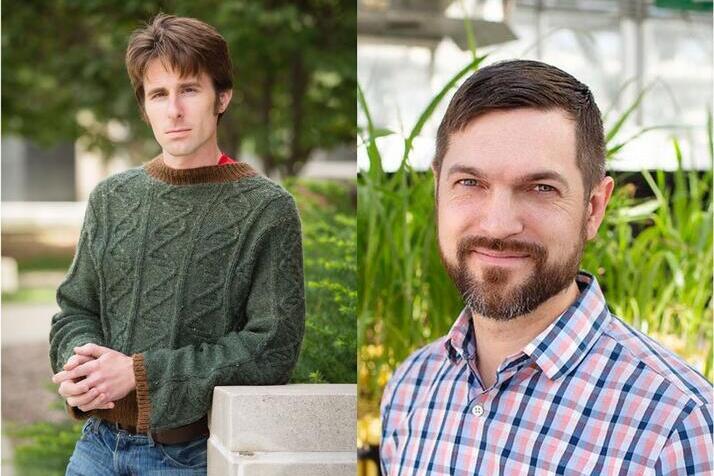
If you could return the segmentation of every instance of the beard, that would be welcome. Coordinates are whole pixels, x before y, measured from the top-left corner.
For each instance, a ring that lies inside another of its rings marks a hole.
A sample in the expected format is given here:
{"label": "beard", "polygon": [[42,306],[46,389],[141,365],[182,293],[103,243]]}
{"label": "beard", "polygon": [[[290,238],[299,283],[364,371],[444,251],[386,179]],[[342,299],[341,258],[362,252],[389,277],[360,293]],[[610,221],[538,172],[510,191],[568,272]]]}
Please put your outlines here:
{"label": "beard", "polygon": [[[511,240],[492,239],[480,236],[465,236],[457,243],[457,263],[451,263],[446,259],[440,246],[441,259],[448,273],[471,312],[496,320],[505,321],[532,312],[544,302],[560,292],[571,284],[577,275],[586,239],[586,225],[584,219],[581,227],[579,241],[572,252],[562,262],[550,262],[547,248],[537,243]],[[527,276],[522,284],[512,285],[509,291],[508,284],[514,270],[498,266],[482,265],[482,276],[480,280],[469,270],[467,260],[469,254],[477,247],[501,252],[512,251],[520,254],[527,253],[534,264],[534,270]]]}

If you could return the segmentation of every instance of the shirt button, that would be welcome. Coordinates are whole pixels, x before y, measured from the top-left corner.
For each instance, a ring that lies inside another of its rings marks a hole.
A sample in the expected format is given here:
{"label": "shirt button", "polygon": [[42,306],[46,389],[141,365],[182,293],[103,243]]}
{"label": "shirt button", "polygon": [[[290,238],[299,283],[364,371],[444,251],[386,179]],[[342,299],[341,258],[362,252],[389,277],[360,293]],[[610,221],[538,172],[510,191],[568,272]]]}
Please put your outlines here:
{"label": "shirt button", "polygon": [[471,411],[473,415],[478,416],[479,416],[483,415],[484,411],[483,407],[482,406],[477,404],[473,406]]}

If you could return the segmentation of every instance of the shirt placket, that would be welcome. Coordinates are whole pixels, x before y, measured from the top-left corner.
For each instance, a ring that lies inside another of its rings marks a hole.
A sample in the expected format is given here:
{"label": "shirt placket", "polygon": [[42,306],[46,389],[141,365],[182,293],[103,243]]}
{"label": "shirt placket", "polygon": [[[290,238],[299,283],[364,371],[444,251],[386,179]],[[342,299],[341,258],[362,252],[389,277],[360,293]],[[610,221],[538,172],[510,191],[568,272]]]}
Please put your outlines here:
{"label": "shirt placket", "polygon": [[[466,346],[463,357],[473,378],[473,382],[469,387],[468,413],[472,416],[480,420],[486,418],[490,408],[495,388],[485,389],[476,364],[476,351],[474,343],[470,342]],[[480,428],[482,426],[480,422],[476,422],[476,426]]]}
{"label": "shirt placket", "polygon": [[517,356],[510,358],[499,366],[494,385],[488,389],[485,389],[480,377],[476,364],[475,358],[472,354],[466,361],[469,368],[474,378],[474,384],[469,387],[469,412],[475,417],[486,418],[490,411],[495,395],[499,392],[502,385],[510,379],[521,369],[527,364],[527,359],[522,358],[526,355],[521,353]]}

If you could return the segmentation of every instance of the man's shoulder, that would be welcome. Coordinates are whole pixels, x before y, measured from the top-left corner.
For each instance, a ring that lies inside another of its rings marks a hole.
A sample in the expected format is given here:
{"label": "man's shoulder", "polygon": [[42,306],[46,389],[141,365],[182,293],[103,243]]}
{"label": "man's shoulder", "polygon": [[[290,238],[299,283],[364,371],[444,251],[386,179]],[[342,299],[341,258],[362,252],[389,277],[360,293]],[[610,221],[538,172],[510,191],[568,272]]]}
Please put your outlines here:
{"label": "man's shoulder", "polygon": [[711,405],[713,400],[712,395],[713,386],[705,377],[682,358],[652,338],[613,315],[610,325],[605,329],[604,334],[610,341],[611,345],[616,346],[620,351],[618,355],[621,362],[628,365],[640,366],[644,372],[651,373],[653,378],[665,384],[667,392],[673,393],[676,399],[681,401],[692,400],[696,406]]}
{"label": "man's shoulder", "polygon": [[134,181],[144,175],[142,166],[137,166],[124,171],[112,174],[100,181],[91,192],[90,200],[100,193],[111,193],[121,186]]}
{"label": "man's shoulder", "polygon": [[389,381],[388,387],[388,391],[395,391],[399,386],[408,385],[416,387],[422,385],[428,385],[428,380],[435,375],[448,357],[445,345],[447,336],[443,336],[437,340],[423,346],[411,354],[397,367]]}
{"label": "man's shoulder", "polygon": [[442,337],[423,346],[410,354],[398,368],[396,373],[406,373],[413,372],[424,366],[437,365],[441,365],[448,356],[445,345],[448,336],[442,336]]}
{"label": "man's shoulder", "polygon": [[299,223],[299,213],[294,197],[281,185],[262,175],[256,175],[233,183],[228,193],[240,203],[245,210],[250,210],[251,215],[255,217],[254,226],[265,229],[287,221]]}
{"label": "man's shoulder", "polygon": [[292,196],[284,187],[270,179],[262,175],[256,174],[256,175],[233,182],[232,190],[241,193],[247,194],[259,200],[272,201],[277,199],[291,202]]}

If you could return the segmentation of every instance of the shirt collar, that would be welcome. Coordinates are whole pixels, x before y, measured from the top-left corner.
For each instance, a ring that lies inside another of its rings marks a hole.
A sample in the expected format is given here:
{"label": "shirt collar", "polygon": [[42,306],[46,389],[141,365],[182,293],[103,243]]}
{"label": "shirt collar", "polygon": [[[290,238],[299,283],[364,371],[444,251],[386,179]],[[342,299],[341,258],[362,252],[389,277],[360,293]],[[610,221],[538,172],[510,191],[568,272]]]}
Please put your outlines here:
{"label": "shirt collar", "polygon": [[[527,355],[552,381],[565,374],[582,360],[601,334],[611,318],[604,297],[595,277],[581,270],[575,278],[580,290],[578,297],[568,309],[555,319],[553,323],[537,336],[523,348],[522,353]],[[464,308],[446,337],[445,346],[450,360],[455,363],[461,358],[470,359],[475,353],[475,338],[471,321],[471,312]]]}
{"label": "shirt collar", "polygon": [[471,313],[468,308],[464,308],[455,322],[452,326],[447,336],[445,343],[447,354],[450,360],[455,363],[462,358],[468,360],[475,355],[475,340],[471,318]]}

